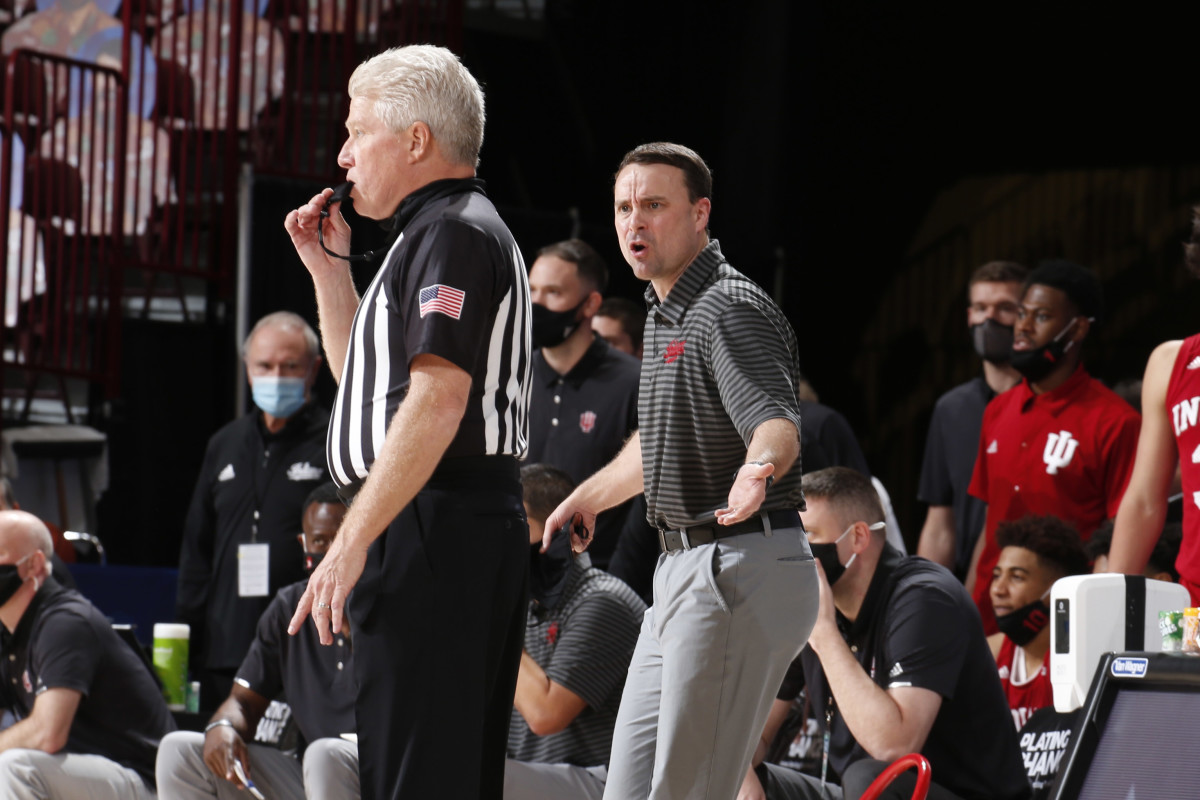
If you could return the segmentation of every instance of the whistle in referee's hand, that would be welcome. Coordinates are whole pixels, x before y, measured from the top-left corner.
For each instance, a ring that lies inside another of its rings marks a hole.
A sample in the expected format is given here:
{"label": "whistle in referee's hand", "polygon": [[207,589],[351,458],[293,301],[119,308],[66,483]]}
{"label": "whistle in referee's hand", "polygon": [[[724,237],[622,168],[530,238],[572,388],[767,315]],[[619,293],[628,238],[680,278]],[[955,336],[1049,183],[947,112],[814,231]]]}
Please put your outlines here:
{"label": "whistle in referee's hand", "polygon": [[569,536],[573,533],[578,538],[580,542],[586,545],[590,541],[591,533],[583,523],[582,514],[577,512],[565,523],[559,528],[559,534]]}
{"label": "whistle in referee's hand", "polygon": [[345,201],[349,196],[354,186],[353,181],[346,181],[337,187],[326,202],[321,212],[321,216],[324,218],[329,216],[332,204],[339,203]]}

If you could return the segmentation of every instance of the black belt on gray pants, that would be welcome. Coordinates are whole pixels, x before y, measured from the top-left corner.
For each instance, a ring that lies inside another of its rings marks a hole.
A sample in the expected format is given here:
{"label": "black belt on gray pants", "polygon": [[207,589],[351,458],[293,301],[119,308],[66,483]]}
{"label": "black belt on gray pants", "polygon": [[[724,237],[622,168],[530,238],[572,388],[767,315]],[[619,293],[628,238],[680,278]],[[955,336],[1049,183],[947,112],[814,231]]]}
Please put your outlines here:
{"label": "black belt on gray pants", "polygon": [[718,525],[715,521],[708,524],[692,526],[687,528],[665,530],[659,529],[658,533],[660,545],[663,552],[670,552],[689,549],[713,542],[719,539],[750,533],[762,532],[764,528],[763,517],[766,516],[772,529],[781,529],[802,527],[799,512],[790,509],[762,512],[742,522],[729,526]]}

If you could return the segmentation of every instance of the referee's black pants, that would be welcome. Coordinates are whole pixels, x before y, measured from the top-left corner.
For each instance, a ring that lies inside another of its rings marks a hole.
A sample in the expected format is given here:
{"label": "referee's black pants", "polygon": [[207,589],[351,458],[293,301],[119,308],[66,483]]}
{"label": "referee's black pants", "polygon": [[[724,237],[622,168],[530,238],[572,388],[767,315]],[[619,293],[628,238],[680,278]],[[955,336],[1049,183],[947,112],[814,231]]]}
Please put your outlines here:
{"label": "referee's black pants", "polygon": [[371,547],[365,572],[349,601],[358,692],[356,705],[362,796],[365,800],[430,797],[502,799],[506,743],[525,625],[529,543],[516,470],[511,477],[476,479],[472,488],[431,481]]}

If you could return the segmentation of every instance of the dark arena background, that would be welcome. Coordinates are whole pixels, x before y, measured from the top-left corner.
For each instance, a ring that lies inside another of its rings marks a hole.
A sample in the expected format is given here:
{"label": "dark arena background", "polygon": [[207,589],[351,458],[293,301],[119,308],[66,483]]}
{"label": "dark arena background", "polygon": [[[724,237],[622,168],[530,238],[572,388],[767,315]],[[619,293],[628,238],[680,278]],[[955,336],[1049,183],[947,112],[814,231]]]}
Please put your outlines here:
{"label": "dark arena background", "polygon": [[[642,292],[619,255],[611,222],[611,174],[624,151],[647,140],[671,140],[690,145],[708,160],[716,176],[711,229],[730,261],[776,295],[801,341],[802,368],[824,402],[848,416],[875,472],[888,489],[911,549],[924,517],[916,486],[929,416],[939,394],[979,372],[965,327],[966,281],[973,268],[992,259],[1070,258],[1096,270],[1105,283],[1108,317],[1086,344],[1085,363],[1105,383],[1140,377],[1152,345],[1196,331],[1200,290],[1182,268],[1181,249],[1200,190],[1194,24],[1185,15],[1050,4],[940,7],[833,2],[459,1],[435,32],[382,26],[376,42],[358,42],[349,54],[315,38],[303,57],[290,50],[286,81],[311,84],[308,96],[326,101],[271,119],[271,104],[238,135],[198,135],[186,147],[211,149],[195,175],[221,181],[205,195],[212,204],[185,208],[175,239],[131,246],[152,236],[154,222],[117,240],[115,307],[121,309],[97,375],[41,378],[14,354],[24,340],[18,329],[5,360],[5,429],[63,418],[63,396],[79,417],[107,437],[108,486],[87,521],[116,564],[175,566],[186,507],[209,435],[248,406],[237,346],[239,322],[285,307],[316,320],[311,284],[283,232],[282,217],[319,188],[342,181],[334,161],[341,134],[346,67],[387,45],[429,40],[449,43],[484,85],[489,114],[480,173],[530,261],[540,245],[577,234],[604,253],[611,270],[610,293],[636,297]],[[60,491],[18,482],[27,507],[66,527],[79,527]],[[195,239],[205,251],[188,266],[165,266],[171,245],[185,253]],[[286,170],[288,145],[305,139],[306,168]],[[355,251],[367,250],[380,232],[355,221]],[[116,14],[136,30],[148,30],[142,7]],[[171,110],[159,67],[157,115]],[[330,401],[333,382],[325,375],[319,390]]]}

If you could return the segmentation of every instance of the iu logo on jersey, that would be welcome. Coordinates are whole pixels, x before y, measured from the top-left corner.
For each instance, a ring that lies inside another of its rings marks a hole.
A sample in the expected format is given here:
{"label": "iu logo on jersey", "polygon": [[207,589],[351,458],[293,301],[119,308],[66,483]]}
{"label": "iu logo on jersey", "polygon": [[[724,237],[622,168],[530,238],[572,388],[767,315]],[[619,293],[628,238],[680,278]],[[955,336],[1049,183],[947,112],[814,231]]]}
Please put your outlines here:
{"label": "iu logo on jersey", "polygon": [[1069,465],[1075,453],[1079,443],[1069,431],[1064,431],[1049,434],[1043,456],[1046,466],[1047,474],[1054,475],[1061,469]]}
{"label": "iu logo on jersey", "polygon": [[1174,430],[1177,437],[1181,435],[1187,430],[1196,426],[1200,409],[1200,396],[1186,399],[1172,406],[1172,413]]}
{"label": "iu logo on jersey", "polygon": [[590,433],[594,428],[596,420],[596,414],[591,411],[585,411],[580,416],[580,428],[583,433]]}

